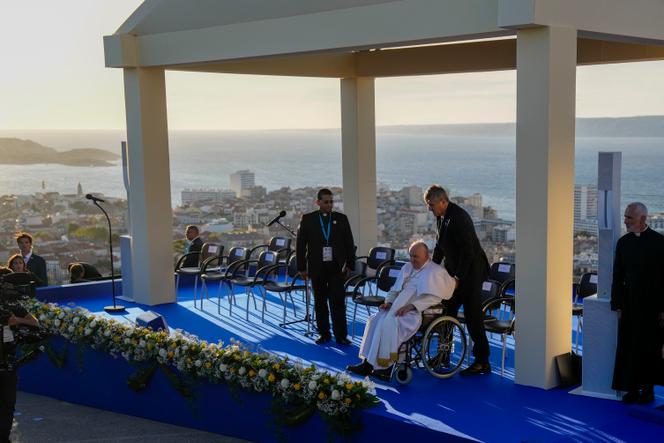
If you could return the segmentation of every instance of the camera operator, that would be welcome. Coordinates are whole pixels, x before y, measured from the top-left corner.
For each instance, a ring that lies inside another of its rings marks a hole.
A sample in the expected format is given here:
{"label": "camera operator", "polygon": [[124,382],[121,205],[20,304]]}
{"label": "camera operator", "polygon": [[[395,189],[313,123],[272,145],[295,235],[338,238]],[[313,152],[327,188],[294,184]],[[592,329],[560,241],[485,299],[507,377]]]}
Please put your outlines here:
{"label": "camera operator", "polygon": [[0,294],[0,326],[2,338],[0,342],[0,443],[10,442],[9,437],[12,428],[17,386],[17,376],[15,356],[17,343],[16,336],[16,328],[21,325],[37,328],[39,325],[37,319],[26,311],[19,303],[11,302],[8,288],[6,283],[0,283],[2,286]]}

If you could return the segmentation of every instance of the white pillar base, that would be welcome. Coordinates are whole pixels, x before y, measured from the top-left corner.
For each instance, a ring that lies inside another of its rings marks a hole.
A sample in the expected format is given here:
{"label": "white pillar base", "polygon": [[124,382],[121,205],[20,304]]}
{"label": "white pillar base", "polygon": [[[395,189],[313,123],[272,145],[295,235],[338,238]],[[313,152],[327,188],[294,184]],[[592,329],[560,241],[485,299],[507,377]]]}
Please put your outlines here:
{"label": "white pillar base", "polygon": [[616,400],[620,399],[620,393],[611,388],[615,359],[617,336],[617,316],[610,308],[610,300],[599,298],[595,295],[584,299],[583,330],[582,387],[572,393],[589,396]]}

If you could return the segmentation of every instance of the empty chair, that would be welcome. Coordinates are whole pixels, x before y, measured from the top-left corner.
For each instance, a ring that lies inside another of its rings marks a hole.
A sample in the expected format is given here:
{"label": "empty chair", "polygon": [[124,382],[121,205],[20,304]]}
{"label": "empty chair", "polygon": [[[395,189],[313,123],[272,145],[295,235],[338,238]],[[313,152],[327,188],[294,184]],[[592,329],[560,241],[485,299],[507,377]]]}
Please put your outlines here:
{"label": "empty chair", "polygon": [[[196,302],[198,280],[202,272],[201,265],[207,258],[221,256],[223,253],[223,246],[215,243],[204,243],[200,252],[199,251],[187,253],[182,255],[176,264],[175,268],[175,272],[177,276],[176,281],[176,295],[179,287],[180,276],[183,275],[194,276],[194,306]],[[188,258],[194,256],[198,256],[197,266],[193,267],[185,267],[184,264]]]}
{"label": "empty chair", "polygon": [[499,296],[508,295],[507,290],[514,290],[515,286],[515,264],[510,262],[496,262],[491,265],[489,272],[489,280],[493,280],[499,284]]}
{"label": "empty chair", "polygon": [[583,310],[583,299],[586,297],[597,294],[597,290],[598,276],[596,272],[592,272],[588,273],[584,273],[581,277],[578,284],[576,285],[576,289],[573,301],[572,315],[578,317],[576,328],[575,347],[575,352],[578,353],[578,347],[580,339],[580,334],[582,330]]}
{"label": "empty chair", "polygon": [[516,315],[515,312],[515,298],[507,296],[495,299],[491,301],[485,306],[483,311],[486,317],[492,317],[484,322],[485,330],[491,333],[497,333],[501,335],[502,347],[501,372],[501,376],[503,376],[504,370],[506,350],[506,340],[508,335],[513,335],[515,326]]}
{"label": "empty chair", "polygon": [[262,249],[269,251],[277,252],[278,259],[285,262],[286,261],[291,250],[292,238],[276,236],[271,238],[268,244],[263,244],[256,246],[250,250],[249,257],[254,257],[254,253],[259,251]]}
{"label": "empty chair", "polygon": [[[208,297],[208,284],[211,282],[218,282],[217,294],[218,314],[222,313],[220,305],[221,301],[222,285],[228,282],[228,277],[226,273],[227,269],[234,263],[247,260],[249,256],[249,249],[242,247],[234,247],[229,250],[228,255],[210,257],[201,264],[201,271],[202,289],[207,299]],[[231,289],[229,293],[229,316],[231,312],[231,303],[234,302],[234,297]]]}
{"label": "empty chair", "polygon": [[368,255],[356,257],[354,269],[351,272],[351,274],[344,284],[346,296],[353,298],[355,293],[356,286],[361,280],[363,284],[367,281],[362,281],[366,277],[372,277],[377,275],[382,267],[389,265],[394,264],[394,260],[395,250],[387,247],[375,247],[370,250]]}
{"label": "empty chair", "polygon": [[[246,319],[249,320],[249,299],[253,298],[255,310],[257,309],[254,292],[254,288],[259,288],[262,292],[263,305],[261,318],[263,322],[266,308],[266,293],[263,287],[265,280],[265,276],[268,270],[277,263],[277,252],[268,250],[261,253],[257,259],[240,261],[236,262],[229,266],[226,272],[226,278],[230,288],[231,297],[235,298],[234,293],[234,287],[239,286],[244,287],[247,296],[246,313]],[[250,270],[253,264],[256,269],[254,276],[250,275]]]}
{"label": "empty chair", "polygon": [[[286,324],[287,306],[288,298],[290,298],[293,308],[293,315],[296,316],[296,309],[292,294],[295,291],[302,291],[306,298],[306,286],[304,281],[297,280],[300,276],[297,267],[297,258],[293,253],[288,260],[288,263],[280,263],[274,266],[267,271],[264,278],[263,289],[277,294],[281,299],[283,306],[283,324]],[[285,274],[280,281],[280,273],[285,270]]]}
{"label": "empty chair", "polygon": [[[481,290],[481,304],[483,308],[490,302],[495,299],[499,297],[500,285],[498,282],[492,280],[488,280],[483,282]],[[463,311],[457,312],[457,319],[464,325],[466,321],[465,316]],[[485,316],[485,320],[493,318],[490,316]]]}
{"label": "empty chair", "polygon": [[[388,266],[382,266],[377,276],[366,277],[359,281],[355,288],[353,298],[355,305],[353,312],[352,325],[352,337],[355,337],[355,323],[358,304],[367,307],[367,314],[370,314],[370,307],[377,307],[385,302],[385,295],[380,295],[389,292],[399,275],[401,265],[390,265]],[[374,287],[371,283],[375,283],[375,293]]]}

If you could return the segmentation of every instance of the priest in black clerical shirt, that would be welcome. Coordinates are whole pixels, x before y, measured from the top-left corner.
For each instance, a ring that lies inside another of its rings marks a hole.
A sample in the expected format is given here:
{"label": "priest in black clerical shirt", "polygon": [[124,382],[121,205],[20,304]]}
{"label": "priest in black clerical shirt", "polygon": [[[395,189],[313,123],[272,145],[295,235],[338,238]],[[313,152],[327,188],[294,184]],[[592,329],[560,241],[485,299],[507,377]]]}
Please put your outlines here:
{"label": "priest in black clerical shirt", "polygon": [[654,399],[653,385],[664,383],[664,374],[661,370],[662,366],[662,328],[664,328],[664,236],[646,226],[647,208],[641,203],[636,202],[628,204],[624,214],[624,222],[628,232],[620,238],[616,246],[611,297],[611,308],[618,313],[618,337],[612,389],[627,391],[623,398],[624,403],[651,403]]}

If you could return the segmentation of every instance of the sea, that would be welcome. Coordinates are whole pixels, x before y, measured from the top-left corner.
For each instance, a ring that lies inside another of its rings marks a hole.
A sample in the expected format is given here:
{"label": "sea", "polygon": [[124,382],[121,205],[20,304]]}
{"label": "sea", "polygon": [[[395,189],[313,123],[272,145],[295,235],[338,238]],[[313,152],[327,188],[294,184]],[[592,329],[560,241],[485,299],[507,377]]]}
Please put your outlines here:
{"label": "sea", "polygon": [[[180,192],[186,188],[229,188],[229,175],[237,170],[248,169],[255,172],[256,184],[272,190],[287,186],[293,188],[309,186],[340,186],[342,182],[341,157],[341,135],[339,129],[311,130],[211,131],[171,131],[169,135],[170,174],[173,207],[180,203]],[[515,138],[507,136],[467,136],[395,131],[382,131],[378,129],[376,154],[378,182],[395,191],[410,185],[425,187],[433,183],[443,184],[453,195],[469,195],[477,192],[483,194],[484,204],[492,206],[502,218],[515,220]],[[652,212],[664,210],[664,138],[579,137],[576,141],[575,176],[577,184],[596,184],[598,151],[622,151],[622,203],[638,200],[644,202]],[[75,194],[77,185],[81,183],[84,193],[92,192],[117,197],[126,197],[121,164],[119,160],[115,165],[107,167],[77,167],[48,164],[20,165],[0,165],[0,194],[28,194],[47,191]],[[15,137],[29,139],[58,150],[81,148],[100,148],[120,154],[121,141],[125,139],[124,131],[81,131],[18,130],[0,132],[0,137]]]}

